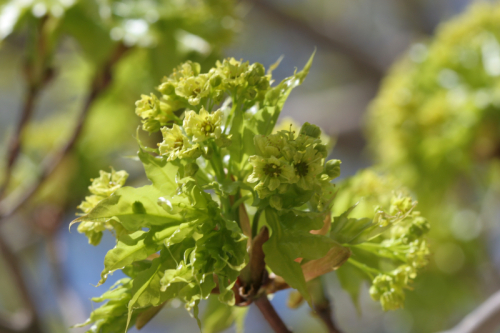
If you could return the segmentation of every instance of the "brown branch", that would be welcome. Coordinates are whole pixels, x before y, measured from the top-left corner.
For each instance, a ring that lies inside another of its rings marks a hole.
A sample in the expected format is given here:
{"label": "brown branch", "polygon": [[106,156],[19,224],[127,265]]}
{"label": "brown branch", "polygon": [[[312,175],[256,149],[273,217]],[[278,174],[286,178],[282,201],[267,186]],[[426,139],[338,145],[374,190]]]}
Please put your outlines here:
{"label": "brown branch", "polygon": [[325,292],[323,283],[321,278],[316,278],[308,283],[308,288],[312,298],[312,304],[315,312],[327,328],[329,333],[341,333],[340,329],[336,325],[333,316],[331,304]]}
{"label": "brown branch", "polygon": [[289,330],[279,316],[270,302],[267,297],[267,295],[264,295],[259,298],[254,301],[254,302],[266,320],[270,325],[273,330],[277,333],[289,333],[293,332]]}
{"label": "brown branch", "polygon": [[30,86],[27,90],[24,104],[22,108],[21,114],[21,118],[18,124],[14,134],[10,141],[6,167],[4,177],[4,182],[0,188],[0,198],[2,198],[10,182],[11,178],[12,170],[13,166],[19,155],[20,151],[20,145],[21,137],[25,127],[30,119],[33,112],[35,101],[39,95],[40,89],[36,86]]}
{"label": "brown branch", "polygon": [[23,275],[21,267],[16,256],[4,242],[0,234],[0,252],[12,276],[12,279],[16,287],[19,292],[24,304],[29,312],[30,317],[28,327],[25,329],[20,329],[19,332],[42,333],[41,324],[37,312],[35,303],[27,286],[28,286]]}
{"label": "brown branch", "polygon": [[[110,59],[95,76],[91,86],[90,91],[81,110],[71,136],[59,152],[45,159],[42,163],[42,171],[38,178],[16,203],[10,206],[8,210],[2,211],[0,217],[1,221],[15,214],[37,191],[46,179],[51,176],[63,160],[72,149],[76,143],[81,133],[88,113],[93,103],[106,89],[110,84],[112,80],[112,74],[111,70],[113,66],[123,55],[129,49],[121,43]],[[0,201],[0,209],[6,209],[3,204]]]}
{"label": "brown branch", "polygon": [[43,17],[40,21],[36,31],[35,43],[36,57],[29,56],[25,59],[24,68],[25,79],[27,84],[24,101],[21,111],[21,116],[16,128],[13,136],[10,141],[8,149],[7,162],[4,173],[4,182],[0,187],[0,200],[10,184],[13,167],[20,154],[21,148],[21,140],[25,128],[32,116],[36,102],[42,89],[50,82],[53,76],[53,70],[48,64],[51,54],[47,47],[47,41],[44,32],[48,17]]}
{"label": "brown branch", "polygon": [[250,247],[249,264],[241,271],[240,278],[244,285],[244,289],[242,296],[250,299],[258,293],[263,281],[265,266],[263,246],[265,242],[269,239],[269,231],[267,227],[263,226],[258,234],[253,240]]}
{"label": "brown branch", "polygon": [[317,30],[301,20],[290,16],[268,1],[264,0],[247,0],[258,8],[264,11],[271,16],[277,21],[287,26],[290,30],[294,30],[305,35],[314,42],[321,44],[335,51],[343,54],[360,69],[366,74],[370,75],[377,80],[380,80],[384,74],[385,69],[373,60],[373,57],[349,42],[348,38],[342,38],[341,33],[331,34],[327,35]]}
{"label": "brown branch", "polygon": [[[70,138],[58,153],[46,159],[42,164],[42,171],[38,178],[24,194],[21,199],[0,214],[0,222],[2,222],[15,213],[34,195],[43,183],[56,169],[64,158],[73,148],[82,131],[86,117],[93,103],[106,89],[110,84],[112,80],[112,66],[121,58],[128,48],[123,45],[119,45],[115,52],[105,64],[101,70],[98,70],[91,84],[90,90]],[[14,278],[14,280],[24,302],[31,315],[29,328],[22,331],[33,333],[42,333],[41,324],[37,312],[35,304],[31,296],[22,272],[22,270],[17,258],[6,245],[0,237],[0,251],[8,267]],[[0,202],[0,208],[6,209],[4,201]],[[17,150],[21,149],[18,146]]]}

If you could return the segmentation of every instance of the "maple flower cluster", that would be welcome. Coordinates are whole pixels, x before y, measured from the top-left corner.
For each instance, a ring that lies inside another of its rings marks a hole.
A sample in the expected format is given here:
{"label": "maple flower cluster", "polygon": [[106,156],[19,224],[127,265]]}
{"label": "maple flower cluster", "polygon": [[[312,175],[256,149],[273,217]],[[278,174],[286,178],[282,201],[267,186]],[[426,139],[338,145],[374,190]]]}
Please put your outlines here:
{"label": "maple flower cluster", "polygon": [[[143,95],[136,105],[136,113],[142,120],[142,129],[149,133],[161,131],[162,141],[149,148],[140,140],[138,130],[139,159],[151,184],[137,188],[125,186],[126,172],[101,173],[90,189],[93,194],[80,207],[84,214],[74,221],[94,245],[98,243],[103,230],[111,229],[117,239],[116,246],[107,253],[99,284],[103,284],[114,271],[120,270],[128,276],[96,301],[109,301],[94,311],[83,326],[94,322],[99,332],[126,331],[131,324],[142,325],[152,318],[150,314],[172,299],[180,299],[197,320],[199,302],[214,299],[214,309],[225,309],[235,314],[235,305],[244,306],[269,292],[263,282],[271,274],[299,292],[311,305],[313,300],[308,288],[313,279],[337,269],[341,277],[343,265],[349,262],[373,280],[372,297],[379,300],[385,310],[400,307],[405,296],[399,292],[415,277],[415,270],[425,264],[426,247],[423,237],[429,227],[414,209],[415,203],[405,196],[394,196],[389,203],[380,194],[375,201],[381,204],[374,210],[356,209],[354,214],[366,214],[361,220],[349,217],[356,206],[349,199],[337,205],[338,194],[332,181],[340,175],[340,160],[328,160],[329,148],[319,127],[305,122],[299,129],[275,130],[277,121],[289,93],[304,80],[312,63],[312,57],[303,69],[275,85],[272,79],[273,64],[267,72],[261,64],[225,59],[207,72],[202,72],[199,64],[187,62],[180,66],[157,87],[162,96]],[[360,251],[370,251],[377,258],[391,258],[395,271],[382,270],[371,263],[361,263],[350,257]],[[264,253],[258,260],[250,253]],[[353,193],[352,188],[345,188],[342,193]],[[260,245],[258,237],[267,237]]]}

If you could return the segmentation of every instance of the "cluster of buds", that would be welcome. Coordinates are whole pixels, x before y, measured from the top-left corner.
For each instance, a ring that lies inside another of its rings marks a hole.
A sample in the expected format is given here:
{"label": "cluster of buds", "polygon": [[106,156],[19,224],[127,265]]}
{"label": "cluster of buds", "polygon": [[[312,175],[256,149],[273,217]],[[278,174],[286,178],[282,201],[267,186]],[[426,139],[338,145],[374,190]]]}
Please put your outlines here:
{"label": "cluster of buds", "polygon": [[[125,171],[116,171],[112,168],[110,173],[100,170],[100,177],[92,180],[92,185],[88,187],[92,195],[85,197],[84,201],[76,208],[80,209],[85,214],[89,213],[101,200],[105,199],[124,185],[128,177],[128,173]],[[90,245],[98,245],[102,237],[102,231],[114,229],[109,222],[81,222],[78,227],[78,232],[83,233],[88,237]]]}
{"label": "cluster of buds", "polygon": [[415,269],[411,266],[403,265],[389,273],[379,275],[374,279],[369,291],[372,298],[377,301],[380,301],[382,307],[385,311],[390,310],[395,310],[403,307],[405,298],[404,289],[409,289],[408,285],[416,276]]}
{"label": "cluster of buds", "polygon": [[284,207],[281,195],[292,192],[297,193],[311,191],[322,191],[321,183],[330,181],[340,175],[340,160],[329,160],[325,165],[325,160],[327,156],[327,150],[319,138],[321,133],[317,126],[305,123],[296,137],[294,131],[280,131],[275,134],[255,136],[254,141],[258,155],[250,156],[249,161],[253,168],[253,173],[246,179],[250,183],[257,183],[254,188],[261,199],[270,197],[270,205],[274,208],[280,210]]}
{"label": "cluster of buds", "polygon": [[250,65],[249,62],[238,61],[232,58],[217,63],[208,73],[201,73],[200,64],[189,61],[176,68],[170,76],[164,78],[162,83],[157,89],[163,95],[159,98],[155,95],[142,95],[140,100],[136,102],[136,114],[143,119],[143,129],[151,133],[159,130],[164,126],[171,126],[175,123],[181,124],[182,114],[190,110],[199,114],[204,106],[209,112],[215,106],[220,104],[226,97],[231,97],[234,101],[244,96],[245,104],[252,105],[263,100],[270,87],[271,75],[266,75],[263,65],[257,63]]}

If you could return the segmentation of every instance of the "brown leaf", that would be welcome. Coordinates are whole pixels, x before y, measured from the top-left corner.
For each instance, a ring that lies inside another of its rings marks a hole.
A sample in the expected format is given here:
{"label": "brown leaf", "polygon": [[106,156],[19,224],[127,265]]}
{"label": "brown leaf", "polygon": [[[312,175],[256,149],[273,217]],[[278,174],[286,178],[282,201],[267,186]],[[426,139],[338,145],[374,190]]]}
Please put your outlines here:
{"label": "brown leaf", "polygon": [[167,303],[165,302],[160,305],[155,307],[152,307],[143,312],[138,315],[135,326],[139,330],[143,328],[149,321],[153,319],[164,306]]}
{"label": "brown leaf", "polygon": [[351,252],[349,248],[340,245],[336,245],[330,249],[330,250],[325,256],[319,259],[313,260],[307,262],[301,266],[303,271],[306,282],[311,280],[317,277],[325,274],[338,268],[347,261],[351,254]]}

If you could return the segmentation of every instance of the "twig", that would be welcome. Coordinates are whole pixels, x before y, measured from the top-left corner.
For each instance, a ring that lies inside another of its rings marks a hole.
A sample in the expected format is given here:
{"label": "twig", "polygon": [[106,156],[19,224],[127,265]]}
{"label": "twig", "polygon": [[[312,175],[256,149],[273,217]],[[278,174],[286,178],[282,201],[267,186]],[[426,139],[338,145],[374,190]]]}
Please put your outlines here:
{"label": "twig", "polygon": [[370,56],[363,51],[353,45],[347,39],[338,37],[341,33],[337,33],[335,38],[330,34],[327,35],[315,29],[306,23],[299,19],[296,19],[288,15],[274,5],[271,5],[267,0],[246,0],[251,3],[291,29],[307,35],[307,37],[316,42],[324,45],[336,51],[344,54],[361,69],[367,74],[371,76],[377,80],[381,79],[385,71],[380,65],[373,61],[373,57]]}
{"label": "twig", "polygon": [[267,295],[264,295],[259,298],[254,301],[254,302],[266,320],[270,325],[273,330],[277,333],[289,333],[293,332],[289,330],[279,316],[270,302],[267,297]]}
{"label": "twig", "polygon": [[38,178],[16,203],[12,204],[8,209],[0,202],[1,215],[0,216],[0,221],[5,219],[16,213],[37,191],[43,183],[56,169],[64,158],[72,149],[81,133],[88,113],[94,101],[104,92],[111,82],[112,78],[112,74],[111,70],[113,65],[120,59],[128,48],[121,44],[110,59],[96,75],[92,82],[90,91],[87,97],[79,115],[75,126],[69,139],[59,152],[52,156],[46,158],[42,164],[42,171]]}

